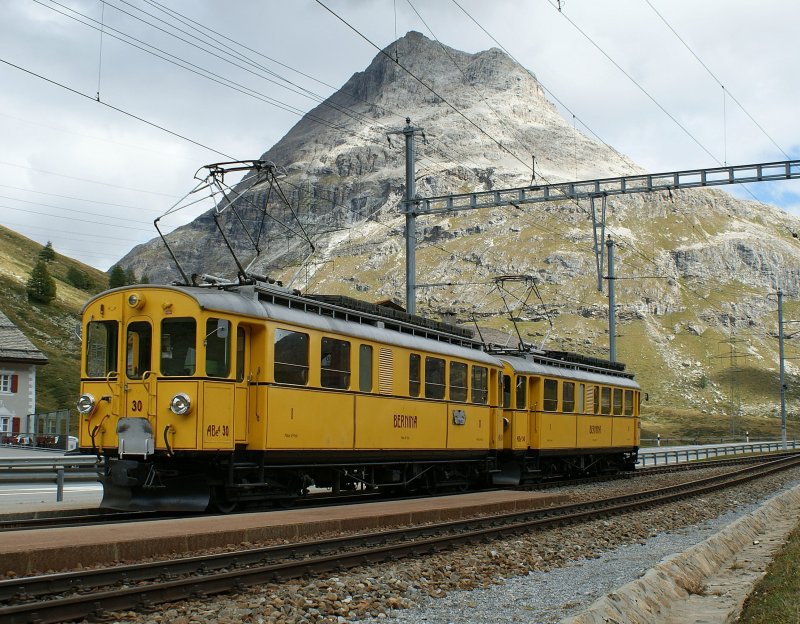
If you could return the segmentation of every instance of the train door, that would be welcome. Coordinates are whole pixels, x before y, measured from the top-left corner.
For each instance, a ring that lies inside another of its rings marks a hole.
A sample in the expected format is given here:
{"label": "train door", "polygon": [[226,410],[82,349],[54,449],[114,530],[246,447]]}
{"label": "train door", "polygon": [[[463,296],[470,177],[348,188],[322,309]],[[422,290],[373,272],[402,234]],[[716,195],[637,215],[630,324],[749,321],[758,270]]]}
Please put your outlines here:
{"label": "train door", "polygon": [[231,321],[210,316],[205,323],[203,346],[205,378],[203,385],[203,398],[202,447],[206,450],[234,450],[235,427],[234,422],[236,389],[237,383],[232,378],[231,346],[233,341],[231,333]]}
{"label": "train door", "polygon": [[[121,416],[126,422],[119,421],[118,433],[128,432],[120,439],[119,450],[120,457],[126,454],[149,455],[154,452],[152,432],[156,407],[156,380],[153,374],[153,332],[151,320],[142,317],[134,317],[127,322],[125,337],[125,363],[122,382],[122,397]],[[128,446],[124,447],[127,440]]]}
{"label": "train door", "polygon": [[511,450],[513,446],[512,440],[513,430],[512,425],[513,419],[512,402],[514,399],[512,385],[514,381],[514,374],[510,367],[502,375],[502,383],[501,390],[503,414],[503,420],[502,424],[503,438],[502,448],[505,450]]}
{"label": "train door", "polygon": [[248,440],[248,419],[250,367],[251,350],[250,341],[250,328],[239,324],[236,333],[236,341],[235,345],[236,361],[234,399],[234,424],[235,444],[245,444]]}

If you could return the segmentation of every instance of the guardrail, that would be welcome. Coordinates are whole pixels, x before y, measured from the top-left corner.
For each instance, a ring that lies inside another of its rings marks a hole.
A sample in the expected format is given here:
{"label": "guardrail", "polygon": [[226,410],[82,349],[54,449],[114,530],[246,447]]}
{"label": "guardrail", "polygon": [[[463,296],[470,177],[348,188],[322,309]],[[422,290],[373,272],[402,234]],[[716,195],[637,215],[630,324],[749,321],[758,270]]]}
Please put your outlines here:
{"label": "guardrail", "polygon": [[55,457],[15,458],[4,458],[0,460],[0,485],[15,485],[33,483],[56,483],[56,502],[62,502],[64,485],[66,480],[79,482],[98,481],[98,465],[97,458],[93,456],[62,456]]}
{"label": "guardrail", "polygon": [[[646,466],[648,462],[652,465],[686,462],[694,460],[708,459],[715,457],[740,454],[763,453],[783,450],[783,445],[781,441],[763,442],[729,444],[681,449],[652,450],[652,447],[645,449],[639,448],[639,464]],[[800,443],[795,440],[787,441],[786,448],[795,450],[800,448]]]}

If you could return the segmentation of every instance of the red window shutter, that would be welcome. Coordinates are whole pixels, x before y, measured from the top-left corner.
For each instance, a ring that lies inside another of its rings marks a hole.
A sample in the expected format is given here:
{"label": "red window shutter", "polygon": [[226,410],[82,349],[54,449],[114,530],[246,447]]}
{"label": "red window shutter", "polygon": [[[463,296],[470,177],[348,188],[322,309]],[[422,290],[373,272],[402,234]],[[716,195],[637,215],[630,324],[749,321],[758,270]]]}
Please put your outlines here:
{"label": "red window shutter", "polygon": [[15,394],[18,390],[18,375],[14,374],[12,375],[11,376],[11,392]]}
{"label": "red window shutter", "polygon": [[18,417],[12,417],[11,422],[11,433],[19,433],[20,429],[20,418]]}

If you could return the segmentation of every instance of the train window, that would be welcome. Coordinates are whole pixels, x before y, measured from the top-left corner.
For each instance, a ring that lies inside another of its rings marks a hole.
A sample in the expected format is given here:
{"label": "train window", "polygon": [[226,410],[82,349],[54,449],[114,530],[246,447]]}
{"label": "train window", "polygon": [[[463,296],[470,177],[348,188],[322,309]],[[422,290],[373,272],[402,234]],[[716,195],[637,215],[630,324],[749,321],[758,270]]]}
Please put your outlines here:
{"label": "train window", "polygon": [[308,352],[309,338],[307,334],[281,329],[276,329],[274,339],[274,379],[276,383],[281,383],[297,385],[306,385],[308,381]]}
{"label": "train window", "polygon": [[524,410],[527,406],[527,387],[528,379],[524,376],[518,376],[516,380],[516,408],[519,410]]}
{"label": "train window", "polygon": [[141,321],[128,324],[126,342],[127,349],[126,358],[126,374],[129,379],[141,379],[145,372],[152,370],[151,359],[152,329],[148,322]]}
{"label": "train window", "polygon": [[545,411],[555,412],[558,408],[558,380],[546,379],[544,381],[544,390],[543,407]]}
{"label": "train window", "polygon": [[330,338],[322,338],[321,345],[321,384],[323,387],[339,389],[348,389],[350,382],[350,343],[346,341]]}
{"label": "train window", "polygon": [[611,414],[611,389],[607,387],[601,387],[601,412],[603,415],[607,415]]}
{"label": "train window", "polygon": [[451,362],[450,367],[450,401],[466,402],[467,398],[468,368],[467,364],[458,362]]}
{"label": "train window", "polygon": [[359,390],[362,392],[371,392],[373,380],[373,346],[361,344],[359,348]]}
{"label": "train window", "polygon": [[227,378],[230,372],[230,322],[224,319],[210,318],[206,321],[204,346],[206,355],[205,364],[206,374],[210,377]]}
{"label": "train window", "polygon": [[160,371],[163,376],[178,376],[191,375],[195,374],[196,330],[196,321],[192,318],[171,318],[162,320],[161,324]]}
{"label": "train window", "polygon": [[633,415],[633,390],[624,390],[624,415],[629,416]]}
{"label": "train window", "polygon": [[562,382],[562,412],[571,413],[575,411],[575,384],[572,382]]}
{"label": "train window", "polygon": [[471,399],[473,403],[482,404],[488,404],[488,368],[477,366],[472,366],[472,378]]}
{"label": "train window", "polygon": [[442,399],[445,397],[445,373],[446,363],[444,359],[429,357],[425,357],[425,398]]}
{"label": "train window", "polygon": [[242,327],[237,327],[236,358],[236,379],[238,383],[244,381],[245,373],[246,341],[246,330]]}
{"label": "train window", "polygon": [[578,384],[577,405],[577,412],[582,414],[585,413],[585,384]]}
{"label": "train window", "polygon": [[622,415],[623,411],[623,393],[622,389],[616,388],[613,391],[613,413],[616,415]]}
{"label": "train window", "polygon": [[600,414],[600,388],[597,386],[593,386],[593,414]]}
{"label": "train window", "polygon": [[420,385],[421,357],[417,354],[410,354],[409,361],[409,395],[413,397],[418,397],[420,394]]}
{"label": "train window", "polygon": [[118,370],[117,358],[118,346],[118,323],[114,321],[93,321],[88,324],[86,346],[86,373],[88,377],[105,377],[110,373]]}
{"label": "train window", "polygon": [[511,379],[512,379],[510,375],[502,375],[502,385],[503,407],[506,408],[511,408]]}

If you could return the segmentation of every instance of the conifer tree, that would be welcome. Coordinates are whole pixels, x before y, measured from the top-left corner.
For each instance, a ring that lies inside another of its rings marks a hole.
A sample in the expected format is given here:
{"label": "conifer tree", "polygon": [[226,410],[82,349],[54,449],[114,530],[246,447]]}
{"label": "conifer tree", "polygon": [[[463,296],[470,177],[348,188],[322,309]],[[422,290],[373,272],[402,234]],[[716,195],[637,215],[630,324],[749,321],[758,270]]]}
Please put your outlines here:
{"label": "conifer tree", "polygon": [[109,288],[114,288],[121,287],[127,285],[127,277],[125,272],[119,265],[115,265],[112,269],[109,275]]}
{"label": "conifer tree", "polygon": [[52,242],[48,241],[39,254],[39,258],[43,261],[49,263],[55,260],[55,253],[52,246]]}
{"label": "conifer tree", "polygon": [[77,288],[85,291],[89,291],[94,287],[94,283],[87,273],[73,266],[69,266],[66,277],[66,281]]}
{"label": "conifer tree", "polygon": [[133,269],[129,267],[129,268],[125,270],[125,285],[133,285],[138,283],[135,273]]}
{"label": "conifer tree", "polygon": [[32,270],[27,285],[27,293],[30,300],[47,305],[56,297],[56,286],[55,282],[48,272],[45,262],[43,260],[39,260]]}

